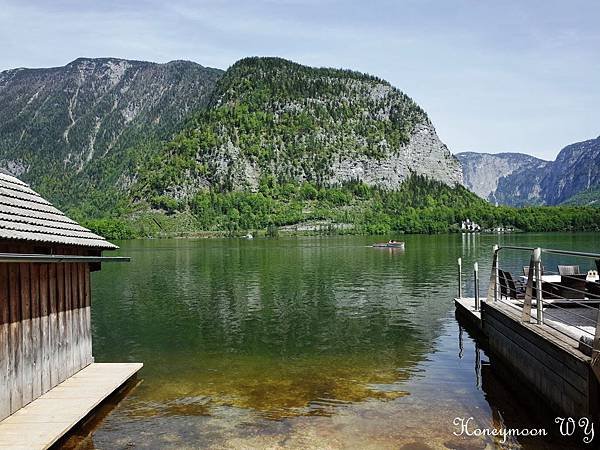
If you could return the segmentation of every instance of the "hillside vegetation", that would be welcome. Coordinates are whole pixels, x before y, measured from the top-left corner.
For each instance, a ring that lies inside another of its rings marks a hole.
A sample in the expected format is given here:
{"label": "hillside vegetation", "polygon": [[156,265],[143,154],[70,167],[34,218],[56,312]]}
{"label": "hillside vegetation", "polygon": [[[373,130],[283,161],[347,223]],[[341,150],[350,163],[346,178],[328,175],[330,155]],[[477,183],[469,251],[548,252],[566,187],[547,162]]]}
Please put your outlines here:
{"label": "hillside vegetation", "polygon": [[328,234],[350,233],[359,234],[443,233],[460,231],[459,223],[468,217],[487,228],[499,226],[513,226],[523,231],[600,231],[600,208],[582,207],[539,207],[517,208],[501,206],[496,208],[461,186],[452,186],[413,174],[397,190],[389,191],[359,183],[350,183],[337,187],[320,187],[313,183],[296,183],[278,184],[274,179],[264,180],[257,192],[241,191],[220,192],[215,190],[200,191],[188,198],[177,200],[167,197],[155,198],[154,208],[141,210],[124,216],[86,221],[86,225],[100,234],[117,238],[156,236],[169,236],[220,235],[234,236],[259,231],[274,236],[281,230],[295,232],[303,230]]}

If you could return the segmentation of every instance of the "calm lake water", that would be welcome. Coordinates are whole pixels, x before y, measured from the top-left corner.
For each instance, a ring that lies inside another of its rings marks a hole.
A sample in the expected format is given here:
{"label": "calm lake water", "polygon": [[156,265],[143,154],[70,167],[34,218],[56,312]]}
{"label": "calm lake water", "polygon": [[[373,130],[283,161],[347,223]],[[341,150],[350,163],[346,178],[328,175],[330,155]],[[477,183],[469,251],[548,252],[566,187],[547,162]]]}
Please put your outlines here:
{"label": "calm lake water", "polygon": [[446,448],[573,448],[576,443],[558,442],[556,434],[545,439],[510,439],[502,446],[499,438],[455,437],[454,417],[474,417],[474,427],[512,427],[545,428],[554,433],[553,417],[541,412],[539,400],[520,392],[518,379],[500,373],[493,360],[455,320],[453,300],[456,292],[456,258],[462,256],[466,267],[479,260],[483,280],[488,275],[492,245],[496,242],[599,252],[600,236],[593,234],[522,234],[501,236],[405,236],[406,252],[366,247],[382,237],[312,237],[245,240],[165,240],[120,242],[120,254],[132,257],[130,264],[106,264],[93,277],[93,318],[94,354],[98,362],[143,361],[142,382],[88,427],[93,433],[74,437],[66,445],[87,448],[394,448],[411,449]]}

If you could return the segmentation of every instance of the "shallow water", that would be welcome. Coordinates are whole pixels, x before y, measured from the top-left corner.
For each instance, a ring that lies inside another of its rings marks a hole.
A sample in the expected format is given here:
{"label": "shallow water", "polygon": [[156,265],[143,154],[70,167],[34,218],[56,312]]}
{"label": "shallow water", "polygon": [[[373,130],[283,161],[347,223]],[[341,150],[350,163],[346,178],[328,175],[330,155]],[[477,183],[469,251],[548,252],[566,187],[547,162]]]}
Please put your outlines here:
{"label": "shallow water", "polygon": [[466,267],[479,260],[482,274],[488,274],[492,245],[500,240],[511,244],[592,251],[600,249],[600,238],[591,234],[552,234],[544,235],[468,236],[405,236],[406,251],[368,248],[377,237],[315,237],[245,240],[166,240],[122,242],[119,253],[133,257],[131,264],[106,264],[93,277],[93,336],[96,361],[143,361],[142,381],[106,416],[67,442],[65,447],[102,448],[285,448],[516,448],[574,448],[575,442],[563,442],[555,434],[546,438],[511,438],[503,445],[500,438],[455,436],[455,417],[474,418],[475,427],[555,428],[552,415],[539,414],[539,400],[523,394],[510,375],[502,374],[487,354],[455,320],[453,298],[456,292],[456,258],[462,256]]}

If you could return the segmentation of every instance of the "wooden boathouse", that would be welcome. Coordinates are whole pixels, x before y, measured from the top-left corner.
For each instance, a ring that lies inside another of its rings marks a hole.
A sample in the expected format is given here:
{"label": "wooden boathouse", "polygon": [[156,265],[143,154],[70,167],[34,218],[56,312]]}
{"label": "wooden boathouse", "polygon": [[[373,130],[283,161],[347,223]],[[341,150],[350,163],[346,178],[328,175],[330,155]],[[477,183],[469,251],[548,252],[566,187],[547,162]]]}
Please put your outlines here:
{"label": "wooden boathouse", "polygon": [[[103,257],[101,252],[118,248],[69,218],[20,180],[4,172],[0,172],[0,446],[39,448],[46,448],[51,445],[109,395],[137,372],[142,364],[93,364],[91,321],[91,272],[100,270],[102,261],[123,261],[128,259]],[[78,389],[70,389],[57,396],[63,386],[73,383],[73,379],[84,380],[86,372],[95,375],[89,382],[77,383]],[[44,410],[52,419],[53,427],[44,422]],[[57,410],[66,409],[63,417],[57,419]],[[34,422],[28,408],[36,410]],[[86,389],[94,391],[92,396],[85,394]],[[36,433],[36,425],[45,432]]]}

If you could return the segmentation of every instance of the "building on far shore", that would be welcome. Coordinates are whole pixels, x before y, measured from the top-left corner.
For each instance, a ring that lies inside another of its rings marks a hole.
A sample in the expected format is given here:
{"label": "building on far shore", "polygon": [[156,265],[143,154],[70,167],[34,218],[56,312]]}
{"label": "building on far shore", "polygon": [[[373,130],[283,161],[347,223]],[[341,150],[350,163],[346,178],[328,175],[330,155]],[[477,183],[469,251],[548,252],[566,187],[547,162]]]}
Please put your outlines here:
{"label": "building on far shore", "polygon": [[479,232],[482,230],[481,229],[480,225],[472,221],[468,218],[467,219],[462,221],[461,226],[461,230],[464,232]]}

